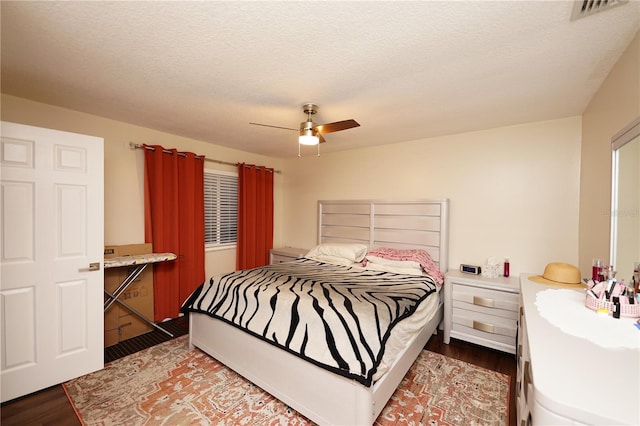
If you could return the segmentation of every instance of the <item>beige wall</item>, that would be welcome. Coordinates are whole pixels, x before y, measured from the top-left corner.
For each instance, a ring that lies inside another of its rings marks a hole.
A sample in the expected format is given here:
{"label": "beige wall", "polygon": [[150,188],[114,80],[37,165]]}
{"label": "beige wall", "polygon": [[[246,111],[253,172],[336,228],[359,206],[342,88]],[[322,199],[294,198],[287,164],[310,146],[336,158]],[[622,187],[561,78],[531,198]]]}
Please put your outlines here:
{"label": "beige wall", "polygon": [[[107,119],[4,95],[1,99],[3,120],[98,136],[105,138],[105,244],[125,244],[142,242],[144,238],[142,185],[143,179],[142,152],[129,149],[129,142],[158,144],[194,152],[225,161],[244,161],[282,169],[284,173],[276,176],[274,245],[311,246],[317,242],[317,199],[380,199],[449,198],[451,202],[450,266],[456,268],[461,262],[483,264],[488,256],[510,257],[512,274],[523,272],[540,272],[549,261],[564,261],[580,265],[584,275],[588,276],[592,257],[609,258],[610,137],[640,113],[640,47],[637,35],[582,116],[420,140],[386,146],[284,160],[265,157]],[[210,275],[235,269],[235,250],[207,253],[206,273]],[[229,169],[207,163],[207,167]]]}
{"label": "beige wall", "polygon": [[593,258],[601,258],[609,262],[611,178],[611,137],[640,115],[640,33],[638,33],[592,99],[583,115],[581,162],[579,242],[579,265],[583,275],[588,276]]}
{"label": "beige wall", "polygon": [[[105,245],[135,244],[144,242],[143,152],[139,150],[132,150],[129,146],[129,142],[155,144],[170,148],[192,152],[222,161],[254,163],[281,169],[283,164],[283,160],[248,153],[129,124],[6,95],[1,96],[2,120],[84,134],[92,135],[104,138],[105,184],[105,237]],[[205,266],[207,276],[235,269],[235,250],[220,250],[206,253]],[[275,182],[276,187],[274,205],[276,217],[281,215],[282,196],[280,175],[276,175]],[[204,167],[232,171],[234,167],[222,166],[207,162]]]}
{"label": "beige wall", "polygon": [[[283,160],[259,156],[119,122],[9,96],[2,95],[2,120],[105,137],[105,244],[125,244],[142,242],[144,238],[143,211],[143,171],[142,152],[129,149],[129,142],[152,143],[194,152],[225,161],[255,162],[284,170],[282,175],[276,175],[276,201],[274,245],[309,247],[317,242],[317,199],[385,199],[450,198],[451,204],[450,267],[457,267],[461,262],[483,264],[488,256],[510,257],[512,274],[541,271],[548,262],[556,260],[577,263],[579,170],[581,119],[577,117],[415,141],[385,146]],[[211,275],[232,270],[235,266],[235,250],[225,250],[206,254],[206,274]]]}
{"label": "beige wall", "polygon": [[553,261],[577,262],[581,123],[580,116],[549,121],[421,140],[378,147],[286,160],[282,187],[285,193],[281,226],[283,230],[281,243],[306,248],[317,242],[317,199],[405,199],[450,198],[450,267],[457,268],[460,263],[483,264],[489,256],[510,257],[512,274],[542,271],[547,263]]}

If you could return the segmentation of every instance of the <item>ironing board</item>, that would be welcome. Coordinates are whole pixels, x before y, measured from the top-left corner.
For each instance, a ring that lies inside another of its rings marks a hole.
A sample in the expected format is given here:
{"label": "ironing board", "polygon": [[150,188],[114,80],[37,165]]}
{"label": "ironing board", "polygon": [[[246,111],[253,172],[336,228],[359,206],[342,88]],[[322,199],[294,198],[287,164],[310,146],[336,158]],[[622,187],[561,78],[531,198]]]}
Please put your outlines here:
{"label": "ironing board", "polygon": [[139,276],[146,268],[150,264],[175,260],[178,257],[172,253],[152,253],[146,254],[114,257],[109,259],[104,259],[104,269],[129,266],[134,266],[123,281],[112,294],[105,289],[104,292],[107,296],[103,306],[105,312],[116,302],[123,306],[146,323],[172,337],[175,337],[166,330],[147,318],[141,313],[119,299],[122,294]]}

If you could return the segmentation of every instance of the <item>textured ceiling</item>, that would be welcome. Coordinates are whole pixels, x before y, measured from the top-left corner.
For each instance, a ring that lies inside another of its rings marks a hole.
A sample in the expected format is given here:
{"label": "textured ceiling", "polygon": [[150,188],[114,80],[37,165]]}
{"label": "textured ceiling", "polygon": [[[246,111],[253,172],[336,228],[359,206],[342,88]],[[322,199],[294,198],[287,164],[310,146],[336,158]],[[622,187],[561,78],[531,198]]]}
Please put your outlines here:
{"label": "textured ceiling", "polygon": [[[277,157],[297,156],[297,132],[248,125],[253,122],[296,128],[305,118],[300,105],[313,101],[321,107],[313,121],[323,123],[354,118],[362,127],[326,135],[321,150],[325,152],[404,141],[528,122],[580,115],[640,27],[640,1],[632,2],[571,22],[572,1],[548,1],[240,2],[1,2],[1,92],[246,151]],[[313,155],[314,147],[303,149],[303,155]]]}

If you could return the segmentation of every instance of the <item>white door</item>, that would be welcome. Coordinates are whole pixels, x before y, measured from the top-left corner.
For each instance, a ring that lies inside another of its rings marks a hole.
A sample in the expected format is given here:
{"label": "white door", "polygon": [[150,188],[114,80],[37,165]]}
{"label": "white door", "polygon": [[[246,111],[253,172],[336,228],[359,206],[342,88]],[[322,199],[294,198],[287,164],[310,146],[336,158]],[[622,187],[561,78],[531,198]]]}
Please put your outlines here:
{"label": "white door", "polygon": [[0,308],[1,354],[0,377],[2,402],[45,388],[102,368],[104,355],[103,328],[103,204],[103,139],[95,137],[2,122],[0,136],[0,238]]}

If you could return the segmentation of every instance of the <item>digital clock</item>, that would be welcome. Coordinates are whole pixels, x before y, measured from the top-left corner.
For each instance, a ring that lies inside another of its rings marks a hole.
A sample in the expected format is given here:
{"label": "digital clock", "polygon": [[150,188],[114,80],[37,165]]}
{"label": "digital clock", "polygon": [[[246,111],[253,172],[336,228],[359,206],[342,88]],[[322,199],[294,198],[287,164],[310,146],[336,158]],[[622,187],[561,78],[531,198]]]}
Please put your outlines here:
{"label": "digital clock", "polygon": [[479,266],[469,265],[465,264],[461,264],[460,266],[460,270],[461,272],[470,274],[479,275],[481,272],[481,267]]}

